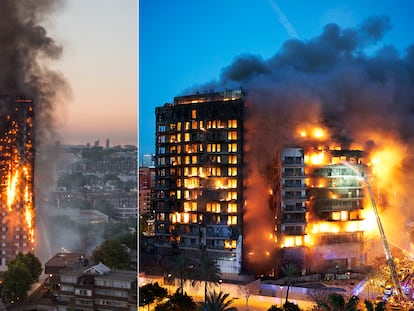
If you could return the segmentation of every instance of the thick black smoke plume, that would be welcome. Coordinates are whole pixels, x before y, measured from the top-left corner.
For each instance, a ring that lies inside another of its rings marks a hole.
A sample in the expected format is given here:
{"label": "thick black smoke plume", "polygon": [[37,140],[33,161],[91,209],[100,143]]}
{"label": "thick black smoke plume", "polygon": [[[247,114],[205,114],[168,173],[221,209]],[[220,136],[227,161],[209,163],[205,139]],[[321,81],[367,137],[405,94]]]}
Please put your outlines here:
{"label": "thick black smoke plume", "polygon": [[[27,0],[21,1],[5,0],[0,2],[0,94],[11,98],[22,97],[29,97],[34,101],[35,120],[36,128],[35,133],[37,142],[46,141],[56,137],[54,132],[55,126],[53,117],[58,98],[62,92],[67,90],[67,86],[63,77],[58,73],[48,69],[45,65],[46,60],[59,58],[63,49],[48,35],[46,30],[41,24],[47,16],[62,5],[62,1],[50,0]],[[7,104],[2,104],[1,111],[7,112]]]}
{"label": "thick black smoke plume", "polygon": [[[38,229],[47,215],[42,215],[42,205],[45,200],[47,192],[52,182],[53,163],[56,158],[56,150],[50,147],[45,153],[44,146],[49,145],[57,140],[56,114],[57,108],[62,105],[64,97],[70,94],[68,85],[61,74],[48,68],[47,63],[60,57],[62,53],[62,47],[51,38],[42,24],[55,10],[60,8],[64,4],[59,0],[1,0],[0,5],[0,111],[3,117],[9,114],[11,109],[14,109],[16,98],[30,98],[33,103],[34,119],[33,126],[35,158],[35,175],[34,179],[36,204],[36,221]],[[51,256],[47,246],[46,232],[37,230],[36,237],[36,247],[35,251],[42,261]]]}
{"label": "thick black smoke plume", "polygon": [[[414,45],[409,46],[402,53],[392,45],[382,45],[381,41],[391,28],[390,19],[386,16],[374,16],[367,19],[356,28],[342,28],[334,23],[326,25],[320,35],[308,40],[293,39],[287,40],[279,50],[268,60],[256,55],[240,55],[228,67],[224,68],[218,82],[209,83],[208,88],[222,89],[243,87],[247,94],[246,129],[246,162],[248,166],[247,195],[245,215],[246,230],[257,231],[256,223],[262,223],[267,218],[269,232],[272,232],[274,216],[262,198],[266,196],[270,187],[266,179],[277,150],[287,145],[298,145],[294,134],[299,125],[322,125],[330,130],[331,140],[347,142],[369,152],[375,150],[387,151],[398,150],[396,154],[389,156],[387,165],[392,164],[387,173],[392,172],[385,184],[380,185],[384,191],[391,191],[387,197],[387,207],[394,215],[404,215],[404,219],[412,218],[414,201],[413,181],[414,157]],[[263,241],[264,247],[258,246],[260,234],[252,241],[260,249],[272,248],[272,242]]]}

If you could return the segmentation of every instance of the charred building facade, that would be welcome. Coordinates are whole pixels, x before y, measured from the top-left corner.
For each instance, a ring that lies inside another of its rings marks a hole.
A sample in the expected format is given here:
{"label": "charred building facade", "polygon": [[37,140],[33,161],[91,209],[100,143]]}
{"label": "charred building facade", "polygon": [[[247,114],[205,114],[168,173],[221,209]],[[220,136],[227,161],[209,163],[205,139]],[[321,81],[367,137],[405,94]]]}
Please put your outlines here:
{"label": "charred building facade", "polygon": [[3,108],[0,124],[0,231],[0,269],[6,269],[6,265],[19,252],[25,253],[34,251],[34,234],[35,230],[34,225],[34,193],[33,189],[34,161],[33,104],[31,99],[25,98],[12,98],[9,96],[0,96],[1,106],[2,107],[7,107],[6,112]]}
{"label": "charred building facade", "polygon": [[177,249],[199,259],[201,252],[206,251],[212,258],[216,259],[221,268],[222,272],[237,273],[241,271],[242,241],[243,185],[243,134],[244,94],[240,89],[231,91],[176,97],[173,103],[156,108],[156,132],[155,179],[153,205],[155,216],[156,249],[159,254],[168,254]]}

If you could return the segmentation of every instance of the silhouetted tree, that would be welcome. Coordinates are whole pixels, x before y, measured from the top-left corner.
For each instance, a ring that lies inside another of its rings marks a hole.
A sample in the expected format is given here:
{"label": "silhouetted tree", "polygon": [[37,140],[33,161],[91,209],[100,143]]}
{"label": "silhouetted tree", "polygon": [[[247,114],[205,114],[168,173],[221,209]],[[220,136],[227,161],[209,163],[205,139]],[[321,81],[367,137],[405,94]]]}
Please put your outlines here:
{"label": "silhouetted tree", "polygon": [[206,301],[202,306],[202,310],[207,311],[237,311],[237,307],[233,307],[229,306],[234,302],[234,299],[228,299],[230,294],[221,292],[217,293],[218,292],[214,291],[207,294]]}
{"label": "silhouetted tree", "polygon": [[282,271],[287,278],[287,285],[288,285],[286,293],[286,298],[285,303],[289,302],[288,301],[288,296],[291,284],[292,284],[292,277],[296,275],[298,271],[297,266],[293,263],[286,263],[288,264],[284,264],[281,268]]}
{"label": "silhouetted tree", "polygon": [[345,306],[345,301],[344,297],[340,294],[336,293],[333,293],[329,295],[329,298],[330,310],[335,311],[343,311]]}
{"label": "silhouetted tree", "polygon": [[300,311],[300,310],[299,306],[294,303],[290,302],[287,301],[283,306],[283,310],[288,311]]}
{"label": "silhouetted tree", "polygon": [[197,305],[194,301],[192,297],[189,296],[185,293],[183,294],[179,292],[179,289],[177,289],[176,293],[170,297],[170,298],[167,302],[159,304],[155,307],[155,311],[196,311],[198,310]]}
{"label": "silhouetted tree", "polygon": [[370,301],[366,299],[364,301],[365,306],[368,311],[374,311],[374,307],[371,301]]}
{"label": "silhouetted tree", "polygon": [[383,311],[385,310],[385,306],[384,302],[381,301],[377,303],[375,307],[375,311]]}
{"label": "silhouetted tree", "polygon": [[204,302],[206,302],[207,296],[208,283],[212,283],[217,284],[220,279],[221,271],[215,260],[210,259],[205,251],[203,253],[200,262],[198,265],[197,269],[195,269],[194,282],[204,282]]}
{"label": "silhouetted tree", "polygon": [[309,299],[315,302],[318,308],[324,307],[325,309],[329,309],[329,305],[328,307],[329,301],[329,291],[324,288],[318,288],[308,291],[308,295]]}
{"label": "silhouetted tree", "polygon": [[164,298],[168,295],[168,291],[164,288],[159,286],[158,282],[147,284],[146,285],[139,287],[139,301],[140,305],[144,305],[153,303],[156,300],[160,300]]}
{"label": "silhouetted tree", "polygon": [[283,311],[283,309],[275,305],[272,305],[271,307],[266,310],[268,311]]}
{"label": "silhouetted tree", "polygon": [[184,282],[192,277],[192,269],[189,268],[192,264],[191,262],[187,256],[181,253],[180,255],[176,256],[170,267],[171,272],[173,276],[179,278],[180,282],[179,289],[182,294],[183,292]]}
{"label": "silhouetted tree", "polygon": [[360,300],[358,296],[354,295],[352,296],[351,296],[345,307],[346,310],[349,311],[356,311],[359,301]]}

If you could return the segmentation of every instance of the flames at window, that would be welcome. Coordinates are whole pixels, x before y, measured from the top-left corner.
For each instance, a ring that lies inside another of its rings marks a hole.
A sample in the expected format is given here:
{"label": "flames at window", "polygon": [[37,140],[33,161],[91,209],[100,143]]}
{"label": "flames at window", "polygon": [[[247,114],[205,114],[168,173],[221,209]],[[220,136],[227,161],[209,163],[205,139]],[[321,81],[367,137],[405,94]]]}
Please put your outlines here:
{"label": "flames at window", "polygon": [[0,138],[0,180],[1,186],[0,190],[1,218],[3,229],[2,235],[7,235],[8,247],[13,250],[8,252],[23,251],[33,251],[35,239],[35,222],[33,184],[34,160],[34,151],[32,138],[33,130],[33,110],[32,101],[28,99],[19,99],[10,104],[15,108],[2,120]]}

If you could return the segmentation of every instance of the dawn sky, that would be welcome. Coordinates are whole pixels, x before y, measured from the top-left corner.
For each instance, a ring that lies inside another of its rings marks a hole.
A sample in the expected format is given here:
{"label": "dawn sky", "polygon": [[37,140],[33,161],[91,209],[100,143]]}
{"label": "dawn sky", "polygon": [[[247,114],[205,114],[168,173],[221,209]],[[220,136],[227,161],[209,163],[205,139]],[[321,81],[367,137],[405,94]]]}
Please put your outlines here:
{"label": "dawn sky", "polygon": [[137,21],[138,5],[136,0],[66,0],[64,5],[50,16],[45,27],[49,35],[63,47],[63,53],[60,59],[49,65],[64,75],[71,88],[71,99],[65,98],[63,105],[59,104],[58,112],[59,126],[65,143],[81,144],[92,143],[99,139],[102,146],[109,137],[111,145],[120,144],[137,144],[137,90],[138,82],[137,65],[138,53],[137,49],[138,41]]}
{"label": "dawn sky", "polygon": [[341,28],[356,27],[367,18],[374,15],[386,15],[390,17],[392,28],[376,48],[389,44],[395,46],[403,55],[406,47],[414,43],[412,32],[414,21],[411,14],[414,8],[414,2],[408,0],[392,1],[333,1],[265,0],[255,1],[241,0],[177,1],[157,0],[141,0],[139,6],[139,138],[140,153],[153,153],[155,149],[155,107],[172,102],[175,96],[182,95],[189,89],[199,85],[202,92],[202,85],[219,79],[223,68],[229,66],[236,57],[243,54],[252,54],[266,60],[278,52],[284,41],[295,38],[306,41],[320,34],[327,23],[337,23]]}

